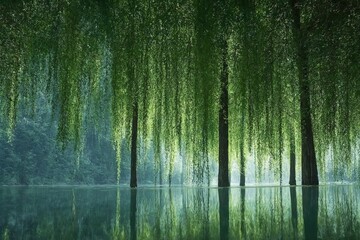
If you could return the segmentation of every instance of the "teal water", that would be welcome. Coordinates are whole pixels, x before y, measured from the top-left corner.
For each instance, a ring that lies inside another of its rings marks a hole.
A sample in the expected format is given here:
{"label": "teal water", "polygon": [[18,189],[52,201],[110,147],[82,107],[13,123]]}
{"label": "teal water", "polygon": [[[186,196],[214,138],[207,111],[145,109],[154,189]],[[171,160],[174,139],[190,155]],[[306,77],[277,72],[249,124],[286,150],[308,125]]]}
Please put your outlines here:
{"label": "teal water", "polygon": [[179,187],[169,188],[139,188],[133,191],[126,187],[79,187],[0,187],[0,239],[360,239],[360,187],[356,185],[339,185],[335,186],[305,187],[258,187],[236,188],[183,188]]}

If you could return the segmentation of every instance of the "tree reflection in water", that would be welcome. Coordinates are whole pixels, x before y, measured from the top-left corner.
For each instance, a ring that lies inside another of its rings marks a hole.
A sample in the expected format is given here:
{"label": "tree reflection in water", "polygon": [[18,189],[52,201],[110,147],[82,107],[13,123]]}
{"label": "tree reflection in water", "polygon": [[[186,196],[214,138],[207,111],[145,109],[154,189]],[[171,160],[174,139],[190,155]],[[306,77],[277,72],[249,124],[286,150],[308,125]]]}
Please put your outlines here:
{"label": "tree reflection in water", "polygon": [[220,239],[229,239],[229,188],[220,188],[218,189],[219,201],[219,207],[220,225]]}
{"label": "tree reflection in water", "polygon": [[130,211],[130,223],[131,231],[130,229],[131,240],[136,240],[137,238],[136,218],[137,206],[137,189],[130,189],[131,193],[130,206],[131,204]]}
{"label": "tree reflection in water", "polygon": [[298,237],[297,231],[298,225],[298,217],[297,204],[296,187],[289,187],[290,191],[291,207],[291,220],[293,231],[292,239],[297,239]]}
{"label": "tree reflection in water", "polygon": [[303,187],[302,190],[303,218],[304,224],[305,239],[317,239],[318,225],[318,215],[319,205],[318,201],[319,195],[319,188],[317,187]]}
{"label": "tree reflection in water", "polygon": [[297,187],[281,187],[252,187],[230,188],[139,188],[132,190],[128,188],[102,187],[0,187],[0,239],[63,239],[69,237],[75,239],[237,239],[360,239],[360,210],[359,206],[360,186],[347,186]]}

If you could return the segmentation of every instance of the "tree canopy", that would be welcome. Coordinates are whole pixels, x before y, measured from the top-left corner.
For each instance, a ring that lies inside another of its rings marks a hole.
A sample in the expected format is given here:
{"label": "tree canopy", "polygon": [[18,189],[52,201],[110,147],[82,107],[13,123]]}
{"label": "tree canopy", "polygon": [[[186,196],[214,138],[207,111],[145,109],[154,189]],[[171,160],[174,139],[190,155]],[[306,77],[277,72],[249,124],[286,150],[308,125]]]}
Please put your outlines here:
{"label": "tree canopy", "polygon": [[261,171],[267,163],[281,179],[282,163],[290,149],[291,138],[295,138],[296,152],[300,153],[301,139],[300,96],[303,89],[298,80],[299,65],[296,38],[303,44],[306,54],[309,97],[315,148],[320,169],[324,172],[326,158],[333,158],[333,169],[359,167],[360,99],[360,4],[359,0],[339,1],[331,0],[309,1],[296,1],[296,7],[301,8],[299,18],[300,36],[293,31],[293,18],[290,1],[264,1],[244,0],[238,1],[202,0],[144,1],[122,0],[61,0],[57,1],[35,0],[23,1],[3,0],[0,4],[0,98],[1,118],[6,122],[8,137],[11,142],[20,102],[24,104],[29,112],[35,112],[37,99],[40,92],[52,106],[52,118],[58,122],[57,137],[60,143],[66,145],[72,142],[77,150],[82,148],[88,124],[93,123],[98,128],[111,128],[114,146],[117,150],[118,168],[118,180],[120,176],[121,144],[124,138],[130,143],[134,105],[138,113],[138,135],[148,149],[154,145],[155,152],[154,167],[159,168],[162,153],[166,156],[166,170],[171,176],[176,158],[180,153],[193,172],[192,181],[199,183],[206,181],[209,170],[209,161],[218,155],[218,126],[221,90],[221,77],[225,51],[228,75],[229,109],[229,161],[239,161],[242,154],[255,156],[257,173],[261,178]]}

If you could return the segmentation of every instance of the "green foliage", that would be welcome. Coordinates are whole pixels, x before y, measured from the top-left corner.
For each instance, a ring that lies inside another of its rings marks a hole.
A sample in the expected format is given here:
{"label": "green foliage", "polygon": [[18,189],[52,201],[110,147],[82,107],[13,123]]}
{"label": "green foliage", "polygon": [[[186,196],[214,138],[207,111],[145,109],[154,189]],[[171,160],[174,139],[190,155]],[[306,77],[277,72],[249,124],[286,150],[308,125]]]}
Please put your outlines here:
{"label": "green foliage", "polygon": [[[203,0],[147,1],[116,0],[98,1],[32,1],[3,1],[0,5],[0,107],[9,141],[13,141],[19,106],[24,104],[29,112],[36,113],[36,99],[39,92],[51,104],[53,120],[58,123],[57,137],[65,150],[70,142],[80,154],[84,150],[85,140],[91,124],[97,129],[111,129],[112,139],[116,152],[118,182],[120,174],[123,138],[130,142],[132,110],[135,103],[139,109],[139,137],[146,149],[154,148],[154,167],[159,172],[162,155],[166,155],[165,168],[170,178],[174,169],[175,159],[180,152],[184,153],[186,165],[191,166],[198,181],[203,182],[209,171],[209,160],[217,155],[220,73],[222,61],[221,43],[228,42],[229,89],[230,159],[240,159],[240,149],[244,149],[247,156],[255,152],[259,173],[268,164],[281,181],[283,160],[290,147],[290,134],[295,134],[296,146],[300,146],[299,88],[297,78],[295,47],[292,43],[291,18],[290,8],[287,2],[257,1],[250,0],[236,1]],[[331,150],[336,169],[344,162],[347,167],[354,163],[352,156],[359,140],[360,99],[359,56],[360,5],[358,1],[335,2],[328,0],[315,1],[302,1],[301,23],[306,33],[309,68],[309,77],[315,140],[321,166],[324,172],[326,153]]]}

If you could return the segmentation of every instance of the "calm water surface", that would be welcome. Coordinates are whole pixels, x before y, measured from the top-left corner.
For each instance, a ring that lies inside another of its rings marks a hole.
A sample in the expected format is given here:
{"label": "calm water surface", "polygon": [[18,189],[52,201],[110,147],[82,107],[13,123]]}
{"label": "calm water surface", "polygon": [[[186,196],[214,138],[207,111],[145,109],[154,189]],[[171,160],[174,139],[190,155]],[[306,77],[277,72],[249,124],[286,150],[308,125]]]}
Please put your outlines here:
{"label": "calm water surface", "polygon": [[304,187],[268,187],[226,188],[139,188],[135,191],[125,187],[0,187],[0,239],[360,239],[360,187],[356,185],[336,186]]}

